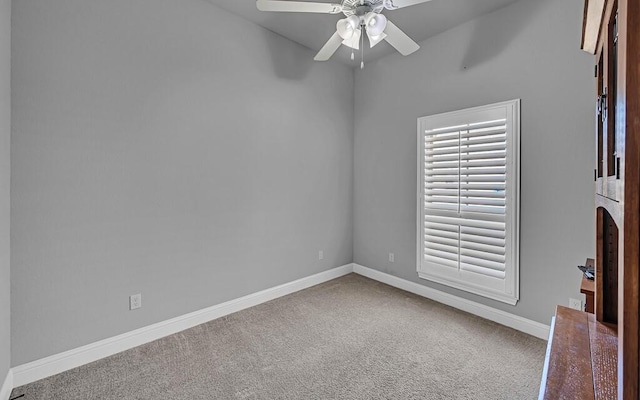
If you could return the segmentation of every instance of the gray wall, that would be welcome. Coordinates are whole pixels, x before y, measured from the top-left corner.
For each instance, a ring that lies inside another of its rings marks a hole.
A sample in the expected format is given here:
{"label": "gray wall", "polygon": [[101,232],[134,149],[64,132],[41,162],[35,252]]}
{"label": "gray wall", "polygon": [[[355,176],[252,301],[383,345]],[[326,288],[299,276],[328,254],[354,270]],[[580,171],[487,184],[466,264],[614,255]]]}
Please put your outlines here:
{"label": "gray wall", "polygon": [[[13,15],[12,258],[12,365],[17,365],[352,262],[353,73],[346,65],[312,62],[313,52],[201,0],[32,0],[15,2]],[[142,292],[143,309],[128,312],[128,295]],[[317,260],[322,248],[325,260]]]}
{"label": "gray wall", "polygon": [[[575,266],[594,254],[593,170],[594,166],[593,113],[593,57],[579,50],[583,1],[579,0],[523,0],[420,43],[422,48],[410,57],[392,56],[368,64],[362,73],[356,73],[354,259],[357,263],[525,317],[548,324],[557,304],[567,304],[570,296],[579,298],[580,273]],[[522,98],[521,183],[521,225],[520,302],[514,307],[418,279],[416,269],[416,121],[418,117],[516,98]],[[395,264],[388,263],[388,252],[395,252]]]}
{"label": "gray wall", "polygon": [[11,5],[11,0],[0,0],[0,387],[2,386],[10,365],[10,141],[11,129],[10,116],[11,112],[10,85]]}
{"label": "gray wall", "polygon": [[[579,274],[574,266],[593,254],[593,144],[592,57],[579,51],[582,1],[524,0],[421,43],[422,50],[407,58],[395,55],[367,64],[354,83],[351,69],[335,63],[313,63],[314,53],[200,0],[112,0],[34,0],[14,3],[13,17],[12,256],[12,366],[28,362],[353,261],[547,324],[556,304],[578,296]],[[415,269],[416,119],[421,116],[521,97],[522,101],[522,200],[521,301],[513,307],[418,279]],[[0,64],[0,165],[1,284],[8,280],[8,67]],[[0,290],[0,377],[8,365],[8,290]],[[128,295],[143,293],[143,309],[128,312]],[[8,24],[1,23],[0,51],[8,51]],[[0,16],[8,21],[10,1],[1,0]],[[388,252],[395,252],[396,263],[388,263]],[[325,260],[317,260],[317,250],[324,250]]]}

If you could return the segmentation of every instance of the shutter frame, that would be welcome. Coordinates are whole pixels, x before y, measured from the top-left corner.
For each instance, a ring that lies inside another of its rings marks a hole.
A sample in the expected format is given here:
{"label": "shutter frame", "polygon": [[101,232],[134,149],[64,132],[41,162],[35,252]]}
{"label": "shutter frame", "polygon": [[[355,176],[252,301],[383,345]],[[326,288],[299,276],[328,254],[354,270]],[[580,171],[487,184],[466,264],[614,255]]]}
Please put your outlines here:
{"label": "shutter frame", "polygon": [[[419,277],[513,305],[519,300],[519,205],[520,184],[519,180],[520,140],[520,99],[485,106],[419,118],[417,122],[418,133],[417,216],[417,269]],[[459,219],[465,221],[456,234],[451,231],[455,225],[450,220],[449,230],[439,231],[439,226],[457,210]],[[457,261],[451,261],[451,245],[456,237],[459,243]],[[501,223],[504,230],[486,231],[483,226],[484,220],[494,227]],[[437,245],[428,247],[429,239]],[[502,125],[496,125],[495,121],[502,121]],[[437,236],[444,231],[447,235]],[[444,261],[438,263],[440,256]]]}

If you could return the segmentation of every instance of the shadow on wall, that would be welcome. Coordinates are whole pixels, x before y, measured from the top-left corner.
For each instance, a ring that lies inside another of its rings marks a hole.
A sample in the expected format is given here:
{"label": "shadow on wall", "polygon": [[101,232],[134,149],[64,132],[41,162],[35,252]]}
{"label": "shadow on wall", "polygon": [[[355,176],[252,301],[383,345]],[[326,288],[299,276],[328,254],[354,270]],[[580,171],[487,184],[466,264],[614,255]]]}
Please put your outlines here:
{"label": "shadow on wall", "polygon": [[[521,0],[516,7],[528,7],[527,12],[509,13],[498,11],[494,13],[487,18],[481,18],[473,21],[474,26],[471,32],[467,49],[462,61],[461,70],[473,68],[489,61],[504,51],[508,46],[529,23],[535,19],[535,15],[540,9],[540,5],[545,0]],[[507,6],[511,9],[515,6]],[[527,17],[521,18],[522,14]]]}
{"label": "shadow on wall", "polygon": [[313,55],[309,52],[303,51],[301,46],[287,40],[272,32],[264,31],[264,38],[271,60],[271,66],[275,75],[279,78],[289,80],[303,80],[307,75],[313,64]]}

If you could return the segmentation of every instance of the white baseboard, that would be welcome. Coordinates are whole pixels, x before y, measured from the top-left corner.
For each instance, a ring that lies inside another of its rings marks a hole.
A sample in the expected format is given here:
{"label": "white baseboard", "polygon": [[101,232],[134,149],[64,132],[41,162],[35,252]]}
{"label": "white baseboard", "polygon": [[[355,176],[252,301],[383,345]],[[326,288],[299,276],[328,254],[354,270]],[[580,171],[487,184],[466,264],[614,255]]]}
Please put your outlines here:
{"label": "white baseboard", "polygon": [[223,303],[113,337],[12,368],[7,377],[0,391],[0,400],[8,400],[12,389],[98,360],[216,319],[342,276],[353,272],[412,293],[425,297],[546,340],[549,334],[549,326],[455,296],[369,268],[355,264],[348,264],[333,269]]}
{"label": "white baseboard", "polygon": [[[118,353],[216,319],[301,290],[339,277],[353,272],[353,264],[349,264],[291,282],[210,307],[113,337],[12,368],[13,376],[13,382],[9,382],[9,388],[21,386],[68,370]],[[4,383],[2,394],[8,382]],[[7,400],[1,396],[0,400]]]}
{"label": "white baseboard", "polygon": [[354,263],[353,270],[356,273],[391,286],[404,290],[435,301],[461,310],[495,322],[542,339],[546,340],[548,339],[550,327],[541,323],[534,321],[465,299],[419,284],[403,279],[372,269]]}
{"label": "white baseboard", "polygon": [[13,375],[12,370],[9,370],[5,379],[4,382],[0,388],[0,400],[9,400],[13,387]]}

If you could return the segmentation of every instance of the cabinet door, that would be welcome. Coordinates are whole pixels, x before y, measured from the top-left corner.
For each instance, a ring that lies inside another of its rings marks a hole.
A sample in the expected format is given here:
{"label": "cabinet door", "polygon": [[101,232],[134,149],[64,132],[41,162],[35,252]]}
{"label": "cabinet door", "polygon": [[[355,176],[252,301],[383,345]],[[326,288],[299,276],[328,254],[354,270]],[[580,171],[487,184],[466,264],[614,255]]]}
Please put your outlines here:
{"label": "cabinet door", "polygon": [[621,201],[622,190],[621,185],[622,160],[621,156],[622,152],[617,151],[620,147],[619,129],[617,127],[619,103],[618,88],[618,22],[617,1],[612,7],[608,9],[604,19],[602,34],[604,39],[598,53],[597,80],[598,97],[597,102],[597,152],[596,193],[613,200]]}
{"label": "cabinet door", "polygon": [[597,58],[599,63],[596,66],[597,89],[596,114],[596,141],[597,145],[596,164],[596,193],[600,195],[605,195],[604,187],[605,153],[604,147],[606,134],[606,126],[604,123],[604,93],[605,87],[604,83],[605,79],[604,68],[604,52],[600,50]]}

